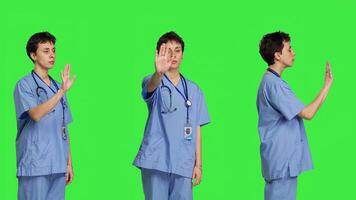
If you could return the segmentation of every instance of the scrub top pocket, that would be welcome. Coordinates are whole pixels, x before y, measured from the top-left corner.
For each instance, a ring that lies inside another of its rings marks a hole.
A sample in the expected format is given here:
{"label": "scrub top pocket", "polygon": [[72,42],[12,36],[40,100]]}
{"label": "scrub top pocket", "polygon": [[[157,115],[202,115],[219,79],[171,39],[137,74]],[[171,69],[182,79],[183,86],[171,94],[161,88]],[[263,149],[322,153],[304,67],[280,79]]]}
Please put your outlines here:
{"label": "scrub top pocket", "polygon": [[163,144],[164,138],[160,136],[154,136],[150,135],[145,138],[143,142],[140,150],[142,155],[145,159],[153,160],[157,160],[159,157],[159,153],[160,153],[159,149],[161,149]]}

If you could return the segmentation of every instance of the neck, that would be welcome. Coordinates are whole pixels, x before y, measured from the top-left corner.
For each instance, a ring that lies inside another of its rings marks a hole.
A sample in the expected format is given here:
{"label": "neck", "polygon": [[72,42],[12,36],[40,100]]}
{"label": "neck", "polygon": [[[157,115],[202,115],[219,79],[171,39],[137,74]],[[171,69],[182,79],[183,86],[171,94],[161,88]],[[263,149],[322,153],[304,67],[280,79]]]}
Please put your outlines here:
{"label": "neck", "polygon": [[180,79],[180,73],[178,69],[170,69],[166,74],[168,77],[174,84],[178,84],[178,83]]}
{"label": "neck", "polygon": [[282,74],[285,68],[284,66],[278,63],[274,63],[274,64],[269,66],[269,68],[273,70],[279,74],[281,77],[282,75]]}
{"label": "neck", "polygon": [[40,66],[36,63],[35,66],[34,71],[39,75],[42,80],[47,80],[48,78],[48,69],[46,69]]}

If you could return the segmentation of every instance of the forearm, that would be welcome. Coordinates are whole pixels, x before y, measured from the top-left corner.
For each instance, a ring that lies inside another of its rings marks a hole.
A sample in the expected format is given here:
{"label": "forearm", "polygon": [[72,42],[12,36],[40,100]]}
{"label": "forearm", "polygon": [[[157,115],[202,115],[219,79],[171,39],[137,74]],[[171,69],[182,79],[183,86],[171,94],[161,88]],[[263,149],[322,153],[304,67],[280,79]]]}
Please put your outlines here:
{"label": "forearm", "polygon": [[325,86],[320,92],[313,102],[311,102],[307,107],[306,106],[300,114],[299,112],[299,116],[303,118],[308,120],[312,119],[321,106],[325,100],[329,91],[329,88],[325,88]]}
{"label": "forearm", "polygon": [[200,169],[202,166],[202,146],[201,133],[201,129],[199,125],[197,128],[196,145],[196,157],[195,166],[199,167]]}
{"label": "forearm", "polygon": [[68,160],[67,165],[71,165],[70,166],[72,165],[72,159],[71,152],[70,143],[69,134],[68,136]]}
{"label": "forearm", "polygon": [[57,104],[64,95],[66,93],[61,89],[59,89],[57,93],[51,97],[48,101],[33,108],[28,111],[28,113],[32,120],[36,121],[37,122],[44,116],[50,112]]}
{"label": "forearm", "polygon": [[156,72],[155,72],[150,79],[148,83],[148,87],[147,90],[149,93],[154,91],[160,83],[161,79],[163,75],[164,74],[159,74]]}

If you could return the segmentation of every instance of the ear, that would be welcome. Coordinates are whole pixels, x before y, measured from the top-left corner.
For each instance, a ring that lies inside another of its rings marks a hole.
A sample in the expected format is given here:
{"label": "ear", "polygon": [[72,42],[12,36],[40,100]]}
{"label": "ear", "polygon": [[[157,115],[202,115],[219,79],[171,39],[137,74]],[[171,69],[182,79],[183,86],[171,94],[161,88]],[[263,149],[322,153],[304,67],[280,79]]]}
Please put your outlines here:
{"label": "ear", "polygon": [[36,61],[36,53],[32,52],[31,54],[30,52],[30,55],[33,61]]}
{"label": "ear", "polygon": [[280,61],[281,59],[281,53],[279,52],[275,52],[274,55],[274,60],[276,61]]}

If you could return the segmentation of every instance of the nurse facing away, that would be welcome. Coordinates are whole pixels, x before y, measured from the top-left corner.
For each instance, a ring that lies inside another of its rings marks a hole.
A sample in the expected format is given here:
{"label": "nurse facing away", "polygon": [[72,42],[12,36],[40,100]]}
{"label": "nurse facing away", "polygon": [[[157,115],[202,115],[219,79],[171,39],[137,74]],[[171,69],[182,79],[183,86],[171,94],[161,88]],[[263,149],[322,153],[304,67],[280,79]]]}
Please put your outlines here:
{"label": "nurse facing away", "polygon": [[155,61],[155,71],[152,75],[145,77],[142,83],[142,96],[148,107],[148,117],[145,128],[143,139],[137,155],[134,161],[134,165],[141,169],[141,173],[144,193],[146,200],[188,200],[193,199],[192,190],[192,186],[200,183],[202,175],[201,140],[201,127],[211,122],[210,121],[203,93],[198,85],[187,79],[180,72],[180,65],[183,58],[184,47],[184,43],[182,38],[174,32],[168,32],[161,36],[157,43]]}
{"label": "nurse facing away", "polygon": [[265,180],[265,190],[264,192],[265,200],[295,200],[297,189],[297,177],[302,172],[313,168],[308,142],[304,125],[303,119],[311,120],[326,98],[333,81],[330,66],[327,62],[324,85],[313,102],[306,106],[298,99],[289,86],[281,77],[284,70],[292,66],[295,58],[295,54],[291,46],[291,41],[290,37],[287,33],[279,32],[265,34],[260,42],[260,54],[268,66],[267,70],[263,77],[258,90],[257,103],[257,107],[259,119],[258,124],[258,129],[261,143],[260,146],[260,152],[262,168],[262,174]]}
{"label": "nurse facing away", "polygon": [[66,96],[66,92],[70,89],[75,79],[75,76],[70,80],[70,66],[66,65],[62,74],[61,72],[62,84],[55,81],[47,72],[53,68],[56,57],[55,46],[56,38],[48,32],[40,32],[31,36],[26,46],[27,54],[34,64],[34,69],[27,75],[17,82],[14,92],[14,99],[16,112],[17,126],[16,146],[18,189],[18,200],[63,200],[65,197],[65,186],[73,181],[73,173],[72,162],[69,144],[69,137],[68,124],[72,122],[72,117]]}

